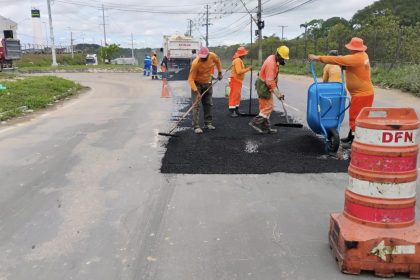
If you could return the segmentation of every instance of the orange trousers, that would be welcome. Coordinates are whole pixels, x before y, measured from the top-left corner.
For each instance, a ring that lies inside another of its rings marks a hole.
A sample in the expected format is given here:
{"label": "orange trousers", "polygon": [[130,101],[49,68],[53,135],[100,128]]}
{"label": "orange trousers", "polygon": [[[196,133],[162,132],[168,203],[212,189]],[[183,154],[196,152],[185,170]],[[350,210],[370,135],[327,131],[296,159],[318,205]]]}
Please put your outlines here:
{"label": "orange trousers", "polygon": [[358,96],[356,95],[351,97],[351,104],[349,110],[349,126],[354,133],[355,129],[355,121],[361,110],[365,107],[371,107],[373,103],[374,95],[372,94],[373,95],[363,96]]}
{"label": "orange trousers", "polygon": [[273,110],[273,94],[270,94],[270,98],[268,99],[259,98],[259,115],[265,118],[269,118]]}
{"label": "orange trousers", "polygon": [[230,88],[229,99],[229,109],[234,109],[238,107],[239,107],[241,98],[242,83],[243,82],[239,80],[232,77],[229,79],[231,79],[229,84]]}

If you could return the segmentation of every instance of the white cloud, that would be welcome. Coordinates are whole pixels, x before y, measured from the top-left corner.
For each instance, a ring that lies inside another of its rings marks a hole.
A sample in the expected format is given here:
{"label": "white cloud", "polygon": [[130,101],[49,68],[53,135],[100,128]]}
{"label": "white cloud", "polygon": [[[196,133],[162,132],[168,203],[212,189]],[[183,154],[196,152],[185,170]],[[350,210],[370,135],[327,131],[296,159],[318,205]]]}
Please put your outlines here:
{"label": "white cloud", "polygon": [[[189,18],[196,19],[197,15],[188,13],[194,11],[202,13],[206,0],[201,0],[193,2],[186,0],[155,0],[146,5],[140,4],[138,0],[104,0],[105,6],[111,6],[118,9],[106,9],[105,13],[107,36],[107,41],[118,43],[124,46],[131,46],[131,32],[136,40],[136,47],[160,47],[162,43],[163,34],[186,33]],[[57,44],[67,45],[70,41],[70,30],[72,31],[76,43],[95,43],[100,44],[103,38],[102,12],[99,8],[70,4],[70,2],[77,3],[85,3],[90,6],[97,5],[102,2],[98,0],[53,0],[52,8],[54,28]],[[358,10],[374,2],[374,0],[317,0],[296,10],[287,13],[265,18],[264,35],[276,34],[281,37],[281,30],[280,25],[285,25],[284,34],[285,38],[292,38],[302,33],[298,25],[315,18],[327,19],[336,15],[348,19]],[[44,37],[49,30],[48,25],[47,0],[0,0],[2,7],[0,15],[18,22],[18,36],[23,43],[32,43],[32,26],[30,15],[31,6],[40,9]],[[232,14],[212,19],[209,28],[210,46],[222,44],[245,43],[250,41],[249,18],[248,14]],[[141,8],[151,10],[162,9],[174,11],[185,11],[187,14],[164,14],[132,12],[118,10],[125,9],[137,10]],[[238,6],[225,7],[220,4],[216,5],[218,10],[233,8],[237,11],[244,11],[239,0],[230,1]],[[264,11],[264,6],[281,5],[286,0],[268,0],[263,7],[263,14],[269,11]],[[197,26],[201,33],[194,27],[193,36],[202,37],[205,33],[205,26]],[[257,0],[246,0],[247,6],[251,8],[257,6]],[[211,5],[212,6],[220,0],[214,0]]]}

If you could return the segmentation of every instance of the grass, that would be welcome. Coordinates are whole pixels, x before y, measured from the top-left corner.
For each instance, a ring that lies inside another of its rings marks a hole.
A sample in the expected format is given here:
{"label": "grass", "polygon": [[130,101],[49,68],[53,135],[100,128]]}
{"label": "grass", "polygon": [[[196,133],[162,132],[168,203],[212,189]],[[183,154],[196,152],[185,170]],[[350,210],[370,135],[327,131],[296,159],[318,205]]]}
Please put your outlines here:
{"label": "grass", "polygon": [[412,65],[410,66],[406,66],[389,70],[381,68],[374,68],[372,71],[372,79],[374,84],[385,87],[401,89],[401,90],[414,93],[416,96],[420,96],[420,65]]}
{"label": "grass", "polygon": [[8,74],[0,74],[0,84],[6,86],[6,90],[0,90],[0,120],[3,121],[24,114],[26,110],[38,110],[46,107],[56,101],[74,94],[81,89],[81,86],[75,82],[52,76],[34,77],[24,77]]}
{"label": "grass", "polygon": [[99,69],[114,70],[112,69],[125,70],[129,71],[134,69],[138,70],[140,66],[130,65],[124,65],[104,64],[94,65],[85,66],[85,54],[76,53],[72,59],[71,54],[57,54],[57,60],[58,66],[51,66],[51,54],[24,54],[22,59],[16,61],[15,65],[20,73],[47,72],[51,72],[55,70],[69,70],[74,71],[79,70],[81,71],[94,68]]}

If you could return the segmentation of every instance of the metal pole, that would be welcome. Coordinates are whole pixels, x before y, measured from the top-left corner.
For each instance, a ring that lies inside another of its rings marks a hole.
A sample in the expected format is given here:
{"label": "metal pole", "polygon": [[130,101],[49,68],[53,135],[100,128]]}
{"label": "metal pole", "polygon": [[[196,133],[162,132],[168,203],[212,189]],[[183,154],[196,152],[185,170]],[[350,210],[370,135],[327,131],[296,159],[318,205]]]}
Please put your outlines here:
{"label": "metal pole", "polygon": [[[252,26],[253,18],[251,14],[250,15],[250,19],[251,17],[250,24],[250,58],[251,66],[253,66],[252,52],[253,40],[253,30]],[[251,114],[251,110],[252,94],[252,90],[253,74],[253,70],[251,70],[250,77],[250,84],[249,89],[250,87],[249,100],[249,112],[247,113]]]}
{"label": "metal pole", "polygon": [[56,59],[56,52],[54,38],[53,27],[51,11],[51,0],[47,0],[48,11],[49,17],[50,37],[52,52],[52,66],[56,66],[58,65]]}
{"label": "metal pole", "polygon": [[192,21],[193,20],[189,19],[189,35],[191,38],[192,34]]}
{"label": "metal pole", "polygon": [[288,27],[287,26],[281,25],[280,28],[281,26],[282,30],[281,40],[284,40],[284,28]]}
{"label": "metal pole", "polygon": [[105,17],[104,8],[104,4],[102,4],[102,11],[103,21],[103,25],[104,41],[104,46],[107,46],[106,33],[106,28]]}
{"label": "metal pole", "polygon": [[258,26],[258,42],[259,46],[258,59],[260,65],[262,65],[262,26],[263,28],[262,24],[263,24],[261,19],[262,7],[261,0],[258,0],[258,10],[257,14]]}
{"label": "metal pole", "polygon": [[209,7],[207,4],[206,6],[206,47],[208,47],[208,25],[209,27],[208,16]]}
{"label": "metal pole", "polygon": [[74,58],[74,54],[73,41],[72,30],[71,33],[71,54],[73,60]]}
{"label": "metal pole", "polygon": [[131,33],[132,48],[132,56],[134,62],[134,44],[133,37],[133,33]]}

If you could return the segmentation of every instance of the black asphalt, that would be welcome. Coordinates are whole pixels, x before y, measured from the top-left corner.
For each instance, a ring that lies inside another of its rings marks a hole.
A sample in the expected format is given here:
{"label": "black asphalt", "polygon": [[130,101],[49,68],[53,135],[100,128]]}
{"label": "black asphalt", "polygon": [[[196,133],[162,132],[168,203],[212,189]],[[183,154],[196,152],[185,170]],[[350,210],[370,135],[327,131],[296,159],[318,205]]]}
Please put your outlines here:
{"label": "black asphalt", "polygon": [[[170,137],[165,154],[162,160],[161,173],[193,174],[265,174],[274,172],[303,173],[347,172],[348,160],[339,160],[325,155],[323,140],[307,128],[296,128],[274,127],[278,129],[277,134],[262,135],[258,133],[248,125],[251,117],[230,118],[227,106],[227,100],[223,98],[214,98],[213,114],[215,130],[211,131],[204,130],[203,134],[197,135],[190,129],[191,123],[191,115],[180,124],[180,130],[176,132],[177,137]],[[280,112],[273,112],[271,119],[272,124],[279,122],[285,122],[285,117]],[[241,101],[241,111],[248,113],[249,101]],[[257,112],[258,100],[252,100],[253,113]],[[186,104],[184,99],[184,113],[191,103]]]}

